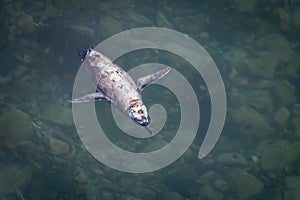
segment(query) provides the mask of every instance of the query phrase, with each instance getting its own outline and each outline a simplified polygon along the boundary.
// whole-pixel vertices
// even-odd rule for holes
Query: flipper
[[[101,92],[95,92],[97,93],[93,93],[80,97],[70,100],[68,100],[68,102],[73,103],[81,103],[90,102],[103,100],[110,101],[110,102],[112,101]]]
[[[145,87],[154,82],[165,76],[166,74],[170,72],[171,68],[169,67],[168,67],[164,69],[159,71],[146,76],[142,77],[137,80],[137,90],[140,94],[142,92]]]

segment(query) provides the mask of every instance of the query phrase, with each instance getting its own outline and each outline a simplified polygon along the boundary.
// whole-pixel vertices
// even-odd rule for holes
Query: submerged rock
[[[237,71],[241,73],[241,74],[245,73],[256,76],[266,78],[273,78],[275,74],[276,66],[277,68],[278,60],[274,59],[274,55],[270,52],[266,51],[264,52],[260,52],[259,54],[252,58],[252,57],[248,55],[249,53],[242,49],[234,48],[224,54],[224,58],[228,61],[231,66],[237,69]]]
[[[0,117],[0,144],[4,143],[5,145],[9,147],[13,147],[18,145],[20,141],[27,139],[34,135],[34,129],[30,118],[27,114],[20,110],[16,109],[13,109],[6,112],[2,115]]]
[[[72,112],[71,108],[66,107],[61,105],[51,104],[46,104],[42,109],[42,111],[41,112],[44,118],[57,124],[65,126],[69,126],[73,125],[73,121]]]
[[[298,33],[300,29],[300,10],[298,6],[293,13],[291,18],[295,29],[296,33]],[[298,2],[299,4],[299,1]]]
[[[236,6],[237,4],[237,9],[242,12],[252,12],[255,8],[258,1],[258,0],[245,1],[243,0],[235,0]]]
[[[236,153],[223,153],[219,155],[218,155],[216,159],[216,161],[222,165],[229,166],[245,166],[247,165],[247,161],[245,157],[243,155]]]
[[[300,104],[299,103],[295,103],[297,104],[294,104],[293,108],[293,112],[294,116],[299,117],[300,117]]]
[[[262,181],[249,173],[240,169],[234,168],[236,169],[232,169],[229,174],[229,181],[236,190],[236,195],[237,199],[247,199],[256,195],[262,191],[264,187],[264,185]]]
[[[217,179],[221,177],[215,172],[213,171],[209,171],[205,173],[199,177],[196,181],[196,183],[200,184],[204,184],[208,182],[212,182]]]
[[[126,13],[125,14],[129,21],[130,22],[131,22],[136,26],[134,27],[139,26],[152,26],[153,24],[150,19],[149,19],[143,15],[142,15],[138,13],[133,9],[128,9]]]
[[[32,16],[26,13],[22,13],[16,23],[16,26],[24,33],[28,33],[26,34],[33,33],[35,30],[36,32],[36,25]]]
[[[168,200],[184,200],[185,198],[180,195],[180,194],[176,192],[172,192],[166,191],[163,193],[163,198],[161,199]]]
[[[216,190],[209,184],[205,184],[200,190],[200,194],[201,194],[199,199],[200,199],[204,198],[202,199],[218,200],[222,200],[223,198],[223,194],[220,192]]]
[[[278,65],[279,60],[276,56],[274,59],[274,55],[273,52],[269,51],[265,51],[258,53],[257,57],[253,58],[247,58],[246,62],[244,68],[245,66],[246,73],[248,73],[255,76],[266,78],[273,78],[275,75],[276,69]]]
[[[273,108],[273,102],[272,97],[270,92],[265,90],[250,90],[252,91],[247,91],[245,94],[245,99],[248,104],[254,108],[261,111],[271,111]]]
[[[98,8],[100,12],[107,12],[111,13],[112,10],[124,9],[129,8],[132,3],[131,0],[121,0],[123,1],[115,0],[111,0],[109,1],[99,1],[99,5]]]
[[[257,147],[257,151],[261,156],[261,166],[264,170],[271,171],[280,171],[285,170],[292,167],[295,162],[299,159],[299,155],[300,145],[296,142],[290,142],[286,140],[279,140],[275,141],[268,140],[261,142]]]
[[[274,119],[275,122],[282,125],[286,123],[286,122],[290,116],[290,112],[287,108],[283,107],[280,108],[275,112]]]
[[[171,24],[163,14],[164,13],[158,12],[157,16],[156,17],[156,22],[157,26],[161,27],[170,28],[168,29],[173,29],[173,26]]]
[[[122,26],[120,22],[115,19],[111,17],[104,17],[102,18],[101,19],[100,24],[103,28],[103,29],[109,36],[122,32]]]
[[[284,72],[288,75],[295,78],[300,78],[300,57],[298,56],[294,56],[290,61],[286,67],[285,66]]]
[[[237,69],[238,72],[245,73],[249,75],[266,78],[274,78],[276,70],[279,64],[284,63],[288,63],[294,56],[294,52],[291,47],[291,43],[283,37],[279,35],[269,35],[256,41],[252,49],[255,49],[255,51],[249,52],[242,49],[236,48],[231,48],[228,52],[224,54],[224,59],[228,61],[231,66]]]
[[[292,177],[287,177],[285,181],[286,181],[286,183],[287,191],[285,191],[284,200],[293,200],[300,199],[300,176],[290,176]]]
[[[219,180],[214,181],[214,184],[213,184],[216,189],[220,191],[224,192],[228,191],[229,187],[229,183],[227,181],[219,179]]]
[[[293,117],[292,123],[293,121],[294,134],[295,138],[299,139],[300,141],[300,117],[299,116],[294,118]]]
[[[242,128],[244,128],[252,134],[256,134],[253,136],[257,136],[259,137],[264,136],[270,132],[272,130],[270,125],[270,121],[264,115],[252,108],[246,105],[244,105],[235,110],[233,110],[230,114],[230,116],[233,122],[237,124]]]
[[[276,34],[271,35],[267,34],[266,36],[261,38],[262,39],[257,40],[255,44],[257,48],[270,52],[272,56],[272,58],[271,60],[267,60],[266,63],[271,61],[272,59],[274,60],[278,59],[278,61],[285,63],[289,61],[294,55],[295,54],[291,47],[291,45],[289,41],[284,37],[282,35]]]
[[[289,105],[296,102],[297,98],[295,92],[295,88],[288,82],[284,80],[277,80],[274,85],[273,88],[273,90],[275,94],[279,100],[283,105]]]
[[[32,172],[29,167],[23,166],[22,167],[14,164],[8,164],[0,168],[0,196],[4,196],[6,194],[14,193],[16,190],[27,185],[30,181],[32,176]]]
[[[133,186],[130,190],[131,193],[136,197],[146,199],[153,199],[155,198],[155,194],[156,194],[154,190],[148,189],[148,188],[136,185],[135,186],[134,188]]]
[[[51,152],[55,155],[59,155],[63,154],[68,153],[70,149],[69,145],[65,142],[64,141],[53,138],[50,138],[49,141],[50,146],[51,150]]]
[[[79,167],[77,167],[76,170],[76,174],[75,178],[74,178],[77,183],[79,183],[84,184],[88,182],[88,172],[85,170]]]
[[[279,8],[281,9],[277,9],[277,13],[280,19],[280,27],[283,31],[287,31],[287,32],[291,31],[291,22],[292,24],[291,20],[291,16],[287,9]]]

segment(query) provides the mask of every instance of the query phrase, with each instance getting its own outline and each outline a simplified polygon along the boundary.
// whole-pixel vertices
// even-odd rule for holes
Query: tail
[[[87,54],[89,50],[89,49],[93,49],[94,47],[90,45],[89,44],[89,48],[84,49],[78,48],[77,50],[77,54],[82,62],[83,60],[84,62],[84,58],[85,59]]]
[[[77,50],[77,54],[82,62],[83,61],[84,61],[85,58],[87,53],[88,49],[84,49],[78,48]]]

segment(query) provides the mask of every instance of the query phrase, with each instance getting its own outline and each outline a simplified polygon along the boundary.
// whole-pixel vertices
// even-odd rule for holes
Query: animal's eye
[[[145,112],[143,110],[139,110],[138,113],[139,114],[143,114]]]

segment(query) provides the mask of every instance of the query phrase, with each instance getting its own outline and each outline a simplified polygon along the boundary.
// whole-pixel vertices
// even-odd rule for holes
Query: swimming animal
[[[151,131],[148,126],[149,122],[149,118],[147,109],[142,100],[142,96],[141,94],[145,87],[154,82],[165,76],[171,69],[168,67],[157,72],[138,78],[137,82],[136,84],[133,80],[121,67],[114,63],[107,57],[92,48],[88,48],[85,50],[79,49],[78,54],[84,65],[96,83],[97,89],[95,93],[88,94],[84,96],[72,99],[68,102],[75,103],[79,103],[97,101],[105,100],[114,104],[122,111],[126,114],[135,122],[140,125],[144,127],[151,133]]]

